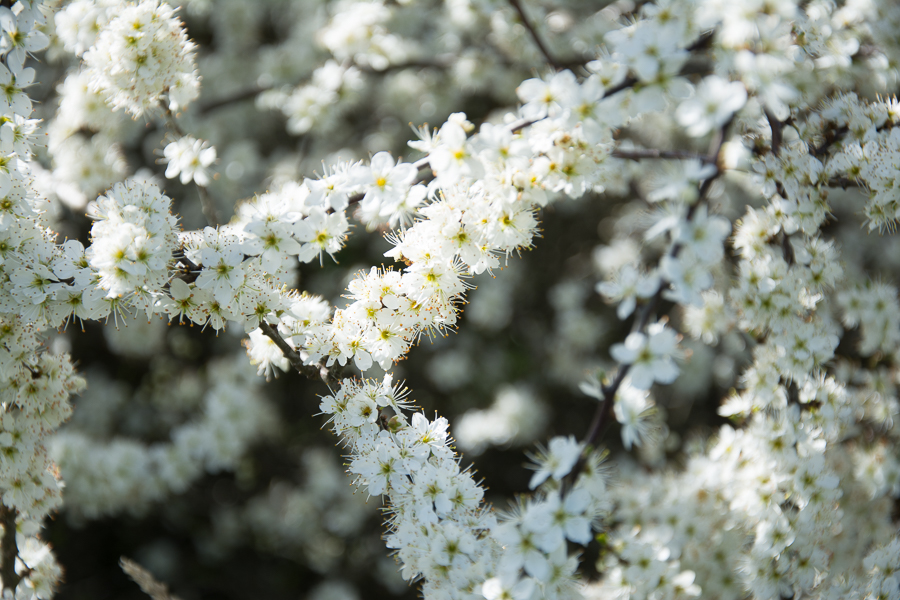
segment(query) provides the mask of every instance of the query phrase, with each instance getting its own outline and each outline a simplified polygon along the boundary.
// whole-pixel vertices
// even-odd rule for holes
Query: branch
[[[845,126],[832,130],[825,131],[825,139],[821,145],[811,149],[811,153],[818,158],[826,153],[830,147],[842,139],[845,134],[849,132],[849,128]]]
[[[840,188],[845,190],[850,187],[864,187],[861,183],[855,180],[846,177],[840,176],[836,176],[829,179],[825,184],[828,187]]]
[[[788,266],[789,267],[793,265],[795,261],[795,257],[793,249],[790,242],[790,236],[782,231],[782,247],[783,257]]]
[[[178,597],[170,593],[166,585],[155,579],[152,574],[137,563],[123,556],[120,559],[119,564],[121,568],[141,589],[145,593],[153,600],[180,600]]]
[[[14,597],[16,589],[22,578],[15,570],[15,565],[18,554],[16,535],[16,522],[17,512],[12,508],[0,504],[0,524],[3,528],[3,537],[0,543],[0,577],[3,585],[2,590],[5,599],[7,590],[11,591]]]
[[[596,409],[583,444],[585,449],[592,448],[606,428],[608,424],[616,395],[632,365],[627,363],[619,368],[613,381],[601,387],[603,400]],[[720,128],[712,141],[710,154],[706,156],[705,162],[716,165],[716,172],[699,186],[699,199],[689,207],[685,219],[690,221],[699,205],[704,201],[714,180],[722,174],[723,170],[719,167],[718,158],[725,141],[725,135],[734,117],[733,117]],[[659,289],[641,309],[634,322],[632,332],[644,332],[661,299],[666,287],[665,282],[661,282]],[[562,487],[564,491],[574,483],[587,461],[587,453],[582,453],[577,463],[563,481]],[[676,243],[670,249],[669,255],[676,259],[682,248],[682,243]]]
[[[314,365],[306,365],[300,353],[293,349],[269,323],[261,320],[259,326],[262,332],[273,341],[297,372],[306,377],[312,379],[320,379],[327,385],[339,381],[340,377],[331,369],[322,364]]]
[[[632,76],[627,76],[623,81],[618,84],[614,86],[604,90],[604,97],[610,96],[621,91],[628,89],[634,86],[639,82],[638,79]]]
[[[217,109],[232,104],[254,99],[260,94],[271,89],[271,85],[261,86],[257,85],[250,88],[238,91],[218,99],[199,105],[197,110],[199,115],[204,115]]]
[[[772,142],[771,147],[773,155],[777,157],[781,148],[783,137],[783,123],[776,118],[767,108],[765,111],[765,115],[769,123],[772,135]]]
[[[445,70],[451,67],[451,62],[440,60],[418,59],[414,59],[405,62],[393,63],[388,64],[385,68],[379,69],[366,65],[360,65],[354,64],[355,67],[361,71],[368,74],[381,74],[388,73],[409,68],[432,68],[441,70]]]
[[[612,157],[637,161],[644,159],[672,159],[689,160],[694,159],[706,163],[715,164],[716,158],[708,155],[695,152],[675,150],[639,149],[641,150],[615,150],[610,154]]]
[[[221,222],[213,200],[206,187],[196,184],[200,200],[202,212],[206,218],[210,227],[216,228]]]
[[[172,111],[167,106],[165,109],[166,122],[169,127],[180,137],[184,137],[185,133],[178,124]]]
[[[229,105],[249,100],[253,100],[259,95],[274,88],[272,84],[266,85],[256,85],[199,105],[197,111],[200,116]],[[353,65],[362,72],[369,74],[384,74],[408,68],[431,68],[445,70],[451,66],[448,62],[437,60],[417,59],[399,63],[393,63],[382,69],[376,69],[369,66]],[[295,87],[308,83],[312,78],[308,77],[291,85]]]
[[[524,26],[529,33],[535,44],[545,59],[554,69],[558,71],[562,69],[561,63],[555,59],[529,21],[519,0],[508,0],[510,4],[518,14],[521,21]]]

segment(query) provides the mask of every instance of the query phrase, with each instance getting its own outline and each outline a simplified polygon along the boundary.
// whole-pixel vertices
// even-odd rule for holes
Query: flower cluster
[[[84,387],[85,381],[76,375],[67,355],[57,355],[40,351],[40,343],[33,328],[21,319],[6,317],[0,324],[0,361],[3,365],[2,393],[4,410],[0,414],[0,442],[3,448],[4,461],[0,477],[3,504],[37,520],[58,507],[61,501],[59,483],[52,475],[46,447],[47,438],[72,412],[67,398]]]
[[[0,398],[2,402],[0,413],[0,449],[3,459],[0,469],[0,512],[13,511],[12,523],[18,523],[25,535],[20,537],[25,543],[18,556],[28,573],[21,589],[29,589],[45,594],[52,594],[62,575],[47,545],[37,539],[40,521],[62,504],[61,483],[50,459],[47,446],[52,433],[72,414],[68,396],[85,388],[85,380],[76,374],[68,355],[42,351],[35,327],[20,318],[6,315],[0,321]],[[4,538],[10,532],[3,531]]]
[[[500,523],[482,506],[483,490],[476,484],[469,469],[460,469],[459,460],[450,447],[447,419],[440,418],[430,421],[418,411],[408,418],[403,411],[411,406],[401,389],[388,376],[382,382],[345,380],[336,394],[324,397],[319,408],[328,416],[333,431],[342,437],[352,454],[349,469],[372,496],[385,495],[389,498],[390,530],[387,536],[388,547],[396,549],[404,579],[425,578],[424,594],[440,590],[454,598],[482,592],[488,597],[500,597],[503,589],[541,589],[545,598],[556,598],[570,591],[577,562],[567,554],[566,539],[585,545],[591,540],[591,526],[606,509],[605,482],[595,460],[565,495],[548,484],[546,492]],[[531,487],[542,484],[551,477],[556,484],[571,471],[583,450],[573,439],[554,438],[540,463]]]
[[[180,20],[175,17],[173,8],[157,0],[143,0],[114,11],[114,17],[103,26],[99,35],[83,56],[89,70],[92,89],[102,93],[114,109],[123,108],[136,117],[156,107],[165,98],[165,105],[172,110],[180,110],[199,95],[199,79],[193,60],[194,44],[188,40]],[[96,24],[96,19],[84,18],[78,22],[75,49],[83,46],[81,27]]]
[[[360,98],[361,74],[355,66],[345,67],[334,61],[330,61],[313,72],[310,82],[294,89],[289,94],[280,90],[269,91],[259,97],[258,103],[262,108],[279,108],[287,118],[287,130],[295,134],[305,134],[314,128],[326,130],[339,119],[348,105],[353,105],[349,100]]]
[[[170,199],[161,193],[154,183],[132,180],[124,184],[119,183],[89,207],[89,214],[96,220],[91,230],[92,243],[85,253],[89,265],[99,276],[99,287],[107,291],[109,297],[120,297],[126,294],[134,294],[136,303],[145,303],[141,308],[149,309],[150,294],[161,289],[168,279],[168,266],[176,241],[176,218],[169,213]]]

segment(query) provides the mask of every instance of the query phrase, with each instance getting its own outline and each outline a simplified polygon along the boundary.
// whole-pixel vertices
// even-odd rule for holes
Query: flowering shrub
[[[896,288],[899,160],[900,9],[887,1],[731,2],[684,0],[548,3],[445,2],[189,0],[178,8],[156,0],[20,0],[0,7],[0,375],[0,579],[4,599],[74,595],[90,556],[133,553],[159,577],[195,595],[206,565],[250,588],[222,584],[222,595],[345,597],[415,594],[434,599],[680,598],[900,598],[898,405],[900,310]],[[132,524],[155,516],[184,543],[149,533],[67,554],[103,518]],[[290,561],[291,583],[277,588],[246,549]],[[122,568],[152,597],[169,597],[165,586],[125,556]],[[315,429],[325,425],[339,449],[324,452]],[[528,445],[533,476],[512,475]],[[477,474],[460,452],[485,453]],[[178,573],[187,548],[200,558]],[[415,122],[411,141],[398,123]]]

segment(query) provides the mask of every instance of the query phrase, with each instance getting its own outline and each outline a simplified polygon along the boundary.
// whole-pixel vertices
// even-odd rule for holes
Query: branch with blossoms
[[[14,460],[16,472],[0,481],[4,504],[21,516],[40,518],[59,504],[59,485],[42,442],[68,415],[67,397],[82,386],[66,357],[43,352],[35,334],[75,319],[101,320],[138,312],[214,329],[243,329],[248,353],[260,376],[293,369],[330,387],[319,408],[346,449],[348,471],[365,493],[384,498],[389,516],[387,540],[409,582],[421,578],[424,596],[496,600],[570,597],[580,564],[569,543],[585,546],[601,531],[611,543],[597,597],[689,597],[704,593],[723,597],[836,594],[837,581],[889,585],[896,553],[883,534],[893,522],[886,508],[896,476],[890,420],[897,410],[885,378],[861,369],[869,381],[843,380],[833,364],[842,327],[826,308],[833,304],[845,328],[859,327],[862,356],[893,356],[900,345],[897,289],[877,281],[844,285],[837,246],[822,234],[832,182],[852,182],[871,193],[864,208],[869,229],[892,229],[897,223],[895,168],[900,156],[896,101],[864,101],[849,92],[825,99],[818,90],[851,90],[845,57],[827,55],[867,36],[889,48],[871,17],[816,2],[748,16],[711,2],[644,3],[608,27],[601,53],[578,75],[565,69],[518,85],[519,107],[496,121],[477,124],[459,112],[409,145],[425,157],[411,164],[379,151],[368,161],[332,161],[319,178],[279,177],[269,190],[241,204],[228,224],[181,232],[169,198],[153,183],[137,179],[116,183],[90,204],[91,244],[55,241],[28,179],[31,134],[21,121],[32,109],[24,89],[32,79],[14,48],[7,55],[13,89],[0,141],[10,172],[0,172],[0,185],[8,195],[1,217],[3,303],[0,383],[17,402],[4,404],[2,443],[26,438],[29,456]],[[532,455],[531,494],[505,515],[489,511],[482,488],[456,454],[446,418],[424,416],[390,375],[379,380],[343,377],[343,368],[388,370],[425,336],[455,330],[473,279],[507,264],[512,254],[533,247],[542,209],[565,198],[606,200],[627,190],[633,161],[666,160],[644,197],[655,208],[645,239],[667,241],[658,262],[649,274],[629,263],[597,287],[623,320],[634,314],[631,334],[609,351],[619,366],[613,379],[586,388],[600,400],[584,443],[559,435]],[[56,123],[67,123],[80,80],[106,104],[136,115],[182,109],[200,93],[192,44],[170,6],[147,0],[116,10],[97,5],[92,36],[74,2],[58,13],[63,46],[84,57],[86,69],[72,77]],[[684,331],[708,343],[735,331],[756,342],[743,375],[730,370],[732,392],[718,414],[741,419],[685,455],[686,470],[626,469],[617,491],[608,487],[597,442],[614,415],[626,449],[649,445],[650,387],[679,377],[680,337],[657,313],[663,298],[681,307]],[[401,4],[355,2],[334,9],[317,38],[334,59],[316,69],[309,85],[261,97],[286,115],[290,133],[308,134],[353,104],[363,66],[389,69],[401,40],[386,27]],[[373,267],[350,278],[343,307],[290,287],[298,265],[337,257],[349,234],[352,215],[369,229],[387,228],[394,267]],[[756,146],[744,183],[757,204],[734,226],[709,208],[713,183],[732,162],[722,147],[731,123],[738,123],[736,147]],[[178,138],[165,148],[166,176],[206,189],[216,152],[169,120]],[[183,435],[187,467],[160,451],[160,470],[172,477],[158,494],[179,488],[181,467],[196,474],[224,463],[233,435],[197,435]],[[711,153],[626,147],[623,141],[659,124],[648,116],[661,114],[678,136],[713,137]],[[732,233],[736,277],[716,287],[715,270],[725,265],[723,245]],[[57,581],[52,560],[27,572],[26,585]],[[860,436],[858,424],[878,423],[877,446]],[[516,1],[512,3],[550,63],[555,63]],[[100,125],[82,110],[71,127]],[[249,420],[218,405],[229,425]],[[138,67],[152,58],[162,64],[156,71]],[[41,545],[27,563],[51,555]],[[696,65],[696,56],[708,48],[708,64]]]
[[[669,282],[664,279],[658,283],[658,288],[635,316],[632,331],[624,343],[612,347],[611,355],[621,362],[612,381],[583,386],[583,390],[595,397],[600,403],[595,411],[582,446],[587,449],[593,449],[608,424],[619,390],[636,364],[642,371],[631,376],[638,381],[633,385],[639,389],[648,389],[654,380],[668,384],[677,377],[679,371],[672,360],[677,354],[677,339],[671,330],[667,330],[662,322],[650,326],[650,321],[663,297]],[[711,144],[710,152],[703,161],[716,167],[699,185],[698,198],[689,208],[684,218],[689,224],[701,204],[706,202],[711,185],[723,172],[719,165],[719,157],[726,139],[727,131],[734,117],[728,117],[726,121],[718,130]],[[586,463],[587,455],[583,455],[566,478],[566,483],[571,483]],[[681,241],[675,241],[668,250],[668,258],[676,259],[684,246]],[[639,434],[623,432],[623,437],[629,440],[625,445],[630,448],[632,440],[641,438]],[[638,410],[636,416],[638,420],[642,411]]]

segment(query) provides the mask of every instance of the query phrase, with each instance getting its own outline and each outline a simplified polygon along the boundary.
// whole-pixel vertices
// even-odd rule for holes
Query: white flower
[[[0,108],[11,111],[15,114],[27,118],[32,114],[32,103],[24,89],[34,83],[35,72],[34,68],[24,68],[24,57],[20,60],[15,53],[7,57],[8,68],[0,62]]]
[[[695,137],[703,136],[712,130],[721,126],[730,118],[732,114],[744,106],[747,99],[747,93],[743,84],[739,82],[731,82],[716,75],[711,75],[703,79],[698,87],[694,96],[680,104],[676,111],[676,117],[680,125],[686,128],[689,135]]]
[[[597,292],[604,295],[612,302],[618,301],[617,316],[621,319],[627,318],[634,310],[636,306],[636,298],[646,299],[654,295],[659,287],[659,276],[655,274],[647,275],[642,274],[630,264],[622,267],[615,281],[606,281],[598,283],[596,287]]]
[[[679,370],[673,359],[681,354],[678,348],[679,336],[660,321],[647,327],[647,334],[636,332],[629,334],[624,343],[613,345],[609,352],[614,359],[625,365],[631,365],[629,372],[634,387],[645,390],[650,388],[655,381],[662,383],[671,383],[678,377]]]
[[[116,0],[71,0],[54,15],[56,33],[66,50],[80,56],[93,45],[98,34],[113,15],[113,9],[119,6]]]
[[[614,407],[614,413],[617,420],[621,425],[621,435],[623,444],[628,451],[635,445],[641,445],[648,435],[651,425],[647,418],[652,414],[653,404],[649,399],[649,393],[633,386],[626,377],[617,392]]]
[[[481,592],[486,600],[528,600],[534,596],[535,581],[527,577],[521,579],[517,571],[514,575],[505,574],[501,577],[494,577],[485,581],[482,587]]]
[[[417,171],[412,164],[399,162],[395,164],[394,160],[388,152],[379,152],[373,156],[369,167],[366,171],[367,178],[364,183],[366,191],[363,203],[383,203],[393,197],[399,197],[405,194],[415,178]]]
[[[169,214],[170,199],[162,194],[154,184],[135,180],[124,183],[118,183],[107,193],[89,206],[89,215],[97,220],[91,228],[92,245],[85,251],[90,265],[100,273],[100,286],[109,292],[110,297],[118,296],[141,288],[145,290],[161,287],[167,279],[167,264],[176,241],[174,232],[175,218]]]
[[[206,141],[199,140],[191,136],[184,136],[168,144],[164,150],[164,161],[168,164],[165,175],[169,180],[180,175],[181,184],[186,184],[193,180],[198,186],[207,187],[211,181],[207,168],[215,162],[217,157],[215,147],[210,146]]]
[[[548,115],[552,117],[558,115],[564,106],[571,106],[578,95],[578,84],[573,72],[566,70],[555,74],[547,81],[535,78],[526,80],[520,84],[516,91],[523,104],[521,111],[525,118],[538,118]]]
[[[669,165],[662,181],[662,185],[647,194],[647,199],[654,203],[664,200],[672,200],[689,204],[693,204],[699,196],[699,183],[714,175],[716,171],[715,165],[702,162],[696,159],[679,161],[673,165]]]
[[[251,364],[258,365],[258,375],[265,375],[268,380],[272,375],[276,373],[275,366],[285,372],[289,371],[290,366],[290,362],[274,342],[259,329],[255,329],[249,333],[249,338],[246,342],[247,353],[249,354]]]
[[[505,547],[501,561],[500,572],[515,572],[522,567],[527,574],[540,581],[546,581],[551,574],[550,565],[547,557],[537,546],[537,539],[539,535],[532,526],[536,524],[524,518],[521,524],[514,521],[504,523],[495,528],[493,534],[496,540]]]
[[[710,287],[714,281],[708,265],[701,261],[695,253],[683,250],[676,259],[668,255],[663,257],[660,262],[660,269],[662,276],[671,284],[671,289],[667,289],[663,295],[666,299],[685,305],[702,306],[702,297],[700,293]]]
[[[328,214],[322,209],[315,207],[310,212],[309,216],[296,224],[295,232],[298,239],[304,243],[298,253],[298,259],[302,262],[310,262],[317,257],[321,260],[324,251],[333,256],[342,246],[349,224],[343,212],[337,212]]]
[[[731,223],[726,219],[719,216],[708,216],[708,211],[705,204],[697,208],[691,220],[683,220],[676,226],[674,234],[676,240],[692,251],[704,264],[710,264],[719,260],[723,253],[723,242],[731,232]]]
[[[549,525],[538,540],[539,545],[546,553],[550,554],[563,543],[564,539],[568,539],[574,542],[586,546],[591,542],[591,523],[587,512],[591,502],[590,494],[584,489],[575,489],[570,491],[561,499],[558,489],[549,494],[542,506],[549,518]]]
[[[581,454],[582,447],[573,436],[564,437],[556,436],[549,443],[549,450],[541,451],[533,457],[537,464],[537,469],[529,483],[529,488],[534,489],[552,476],[555,480],[559,481],[571,471]]]

